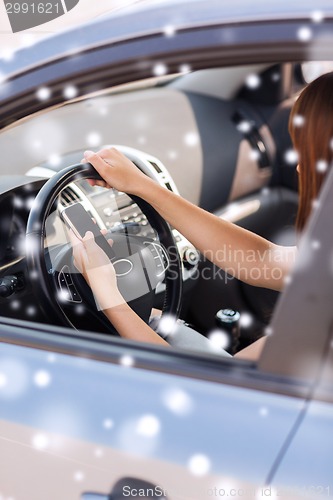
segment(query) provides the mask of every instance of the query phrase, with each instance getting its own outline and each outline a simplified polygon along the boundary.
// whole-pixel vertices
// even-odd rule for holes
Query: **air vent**
[[[162,171],[160,167],[154,162],[150,160],[149,159],[149,163],[153,166],[157,173],[160,173],[158,174],[162,173]]]
[[[162,163],[158,164],[154,161],[153,161],[149,158],[145,161],[147,161],[154,171],[154,177],[156,180],[156,173],[157,175],[157,179],[160,184],[164,184],[165,187],[169,190],[173,192],[178,193],[178,191],[169,173]]]
[[[78,202],[82,200],[81,199],[80,196],[70,187],[66,187],[61,194],[61,196],[60,200],[62,205],[64,206],[68,206]]]

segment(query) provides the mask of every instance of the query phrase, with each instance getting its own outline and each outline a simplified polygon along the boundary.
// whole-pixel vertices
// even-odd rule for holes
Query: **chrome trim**
[[[18,258],[5,264],[1,266],[0,267],[0,272],[5,270],[16,264],[20,262],[24,259],[25,259],[25,256],[22,256]]]
[[[86,211],[89,211],[92,216],[95,220],[100,229],[107,229],[106,225],[105,225],[103,220],[94,206],[89,199],[81,189],[74,183],[71,183],[64,189],[71,188],[78,197]],[[66,208],[59,200],[58,204],[58,208],[60,213]]]
[[[116,276],[119,277],[128,275],[133,269],[134,266],[132,262],[128,259],[120,259],[112,263],[114,267],[116,272]],[[130,270],[124,273],[117,273],[116,268],[116,264],[120,262],[126,262],[130,264]]]
[[[162,245],[157,243],[148,241],[144,241],[143,244],[147,246],[152,246],[156,248],[157,256],[158,257],[154,257],[154,259],[158,258],[163,268],[161,272],[156,274],[157,278],[163,275],[168,268],[170,264],[170,261],[166,252],[166,251]],[[159,253],[159,249],[160,249],[167,263],[166,267],[162,258]]]

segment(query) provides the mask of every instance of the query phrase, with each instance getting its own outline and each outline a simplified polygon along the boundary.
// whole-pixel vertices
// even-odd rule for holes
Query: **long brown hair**
[[[311,211],[313,202],[317,197],[326,174],[326,167],[330,168],[333,158],[333,72],[322,75],[312,82],[301,92],[292,109],[289,121],[289,131],[294,147],[298,154],[299,172],[299,205],[296,223],[297,230],[302,231]]]

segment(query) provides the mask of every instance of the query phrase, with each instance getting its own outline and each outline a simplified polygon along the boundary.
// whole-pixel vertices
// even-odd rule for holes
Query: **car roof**
[[[314,8],[313,0],[283,0],[273,3],[260,0],[235,0],[231,2],[224,0],[148,0],[148,1],[100,17],[86,24],[45,38],[33,47],[29,47],[18,50],[11,60],[0,60],[0,70],[2,78],[8,78],[19,72],[26,71],[34,67],[53,60],[77,54],[90,48],[123,40],[165,32],[167,36],[174,31],[187,29],[205,25],[232,24],[248,23],[256,21],[287,20],[297,19],[317,23],[329,18],[333,18],[333,5],[332,0],[321,0],[317,1]]]

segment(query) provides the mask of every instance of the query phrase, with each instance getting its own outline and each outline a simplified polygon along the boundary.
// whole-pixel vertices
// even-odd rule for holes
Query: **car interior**
[[[290,63],[213,68],[195,71],[186,68],[179,74],[155,76],[149,79],[93,93],[87,96],[77,96],[75,86],[68,83],[66,100],[63,105],[50,108],[11,124],[0,132],[0,147],[3,159],[0,184],[1,226],[0,249],[0,314],[6,317],[44,323],[56,323],[58,319],[49,314],[47,302],[58,302],[66,323],[76,328],[114,334],[105,320],[97,322],[91,306],[86,312],[85,303],[92,300],[83,289],[79,274],[72,280],[71,250],[60,214],[73,204],[81,203],[100,229],[107,229],[121,250],[125,252],[122,234],[135,246],[139,238],[159,265],[154,271],[154,293],[142,309],[128,289],[128,301],[147,321],[152,306],[161,310],[165,304],[166,273],[172,256],[165,252],[161,235],[138,200],[123,193],[89,185],[87,174],[80,179],[72,178],[48,203],[48,213],[43,214],[35,199],[44,184],[66,167],[80,163],[85,149],[97,150],[108,145],[117,147],[148,175],[165,187],[218,216],[250,230],[278,244],[294,246],[297,240],[294,225],[298,206],[296,160],[288,132],[289,112],[298,92],[317,75],[329,70],[328,62],[300,64]],[[181,318],[206,338],[221,327],[218,312],[225,309],[240,312],[236,343],[232,337],[224,347],[232,355],[264,335],[279,293],[248,285],[226,274],[208,261],[176,229],[171,230],[179,252],[183,276]],[[38,233],[43,248],[47,271],[55,295],[43,303],[32,292],[41,278],[36,267],[32,266],[31,248],[27,248],[26,231],[30,212],[38,210],[45,226]],[[120,269],[118,275],[127,274]]]

